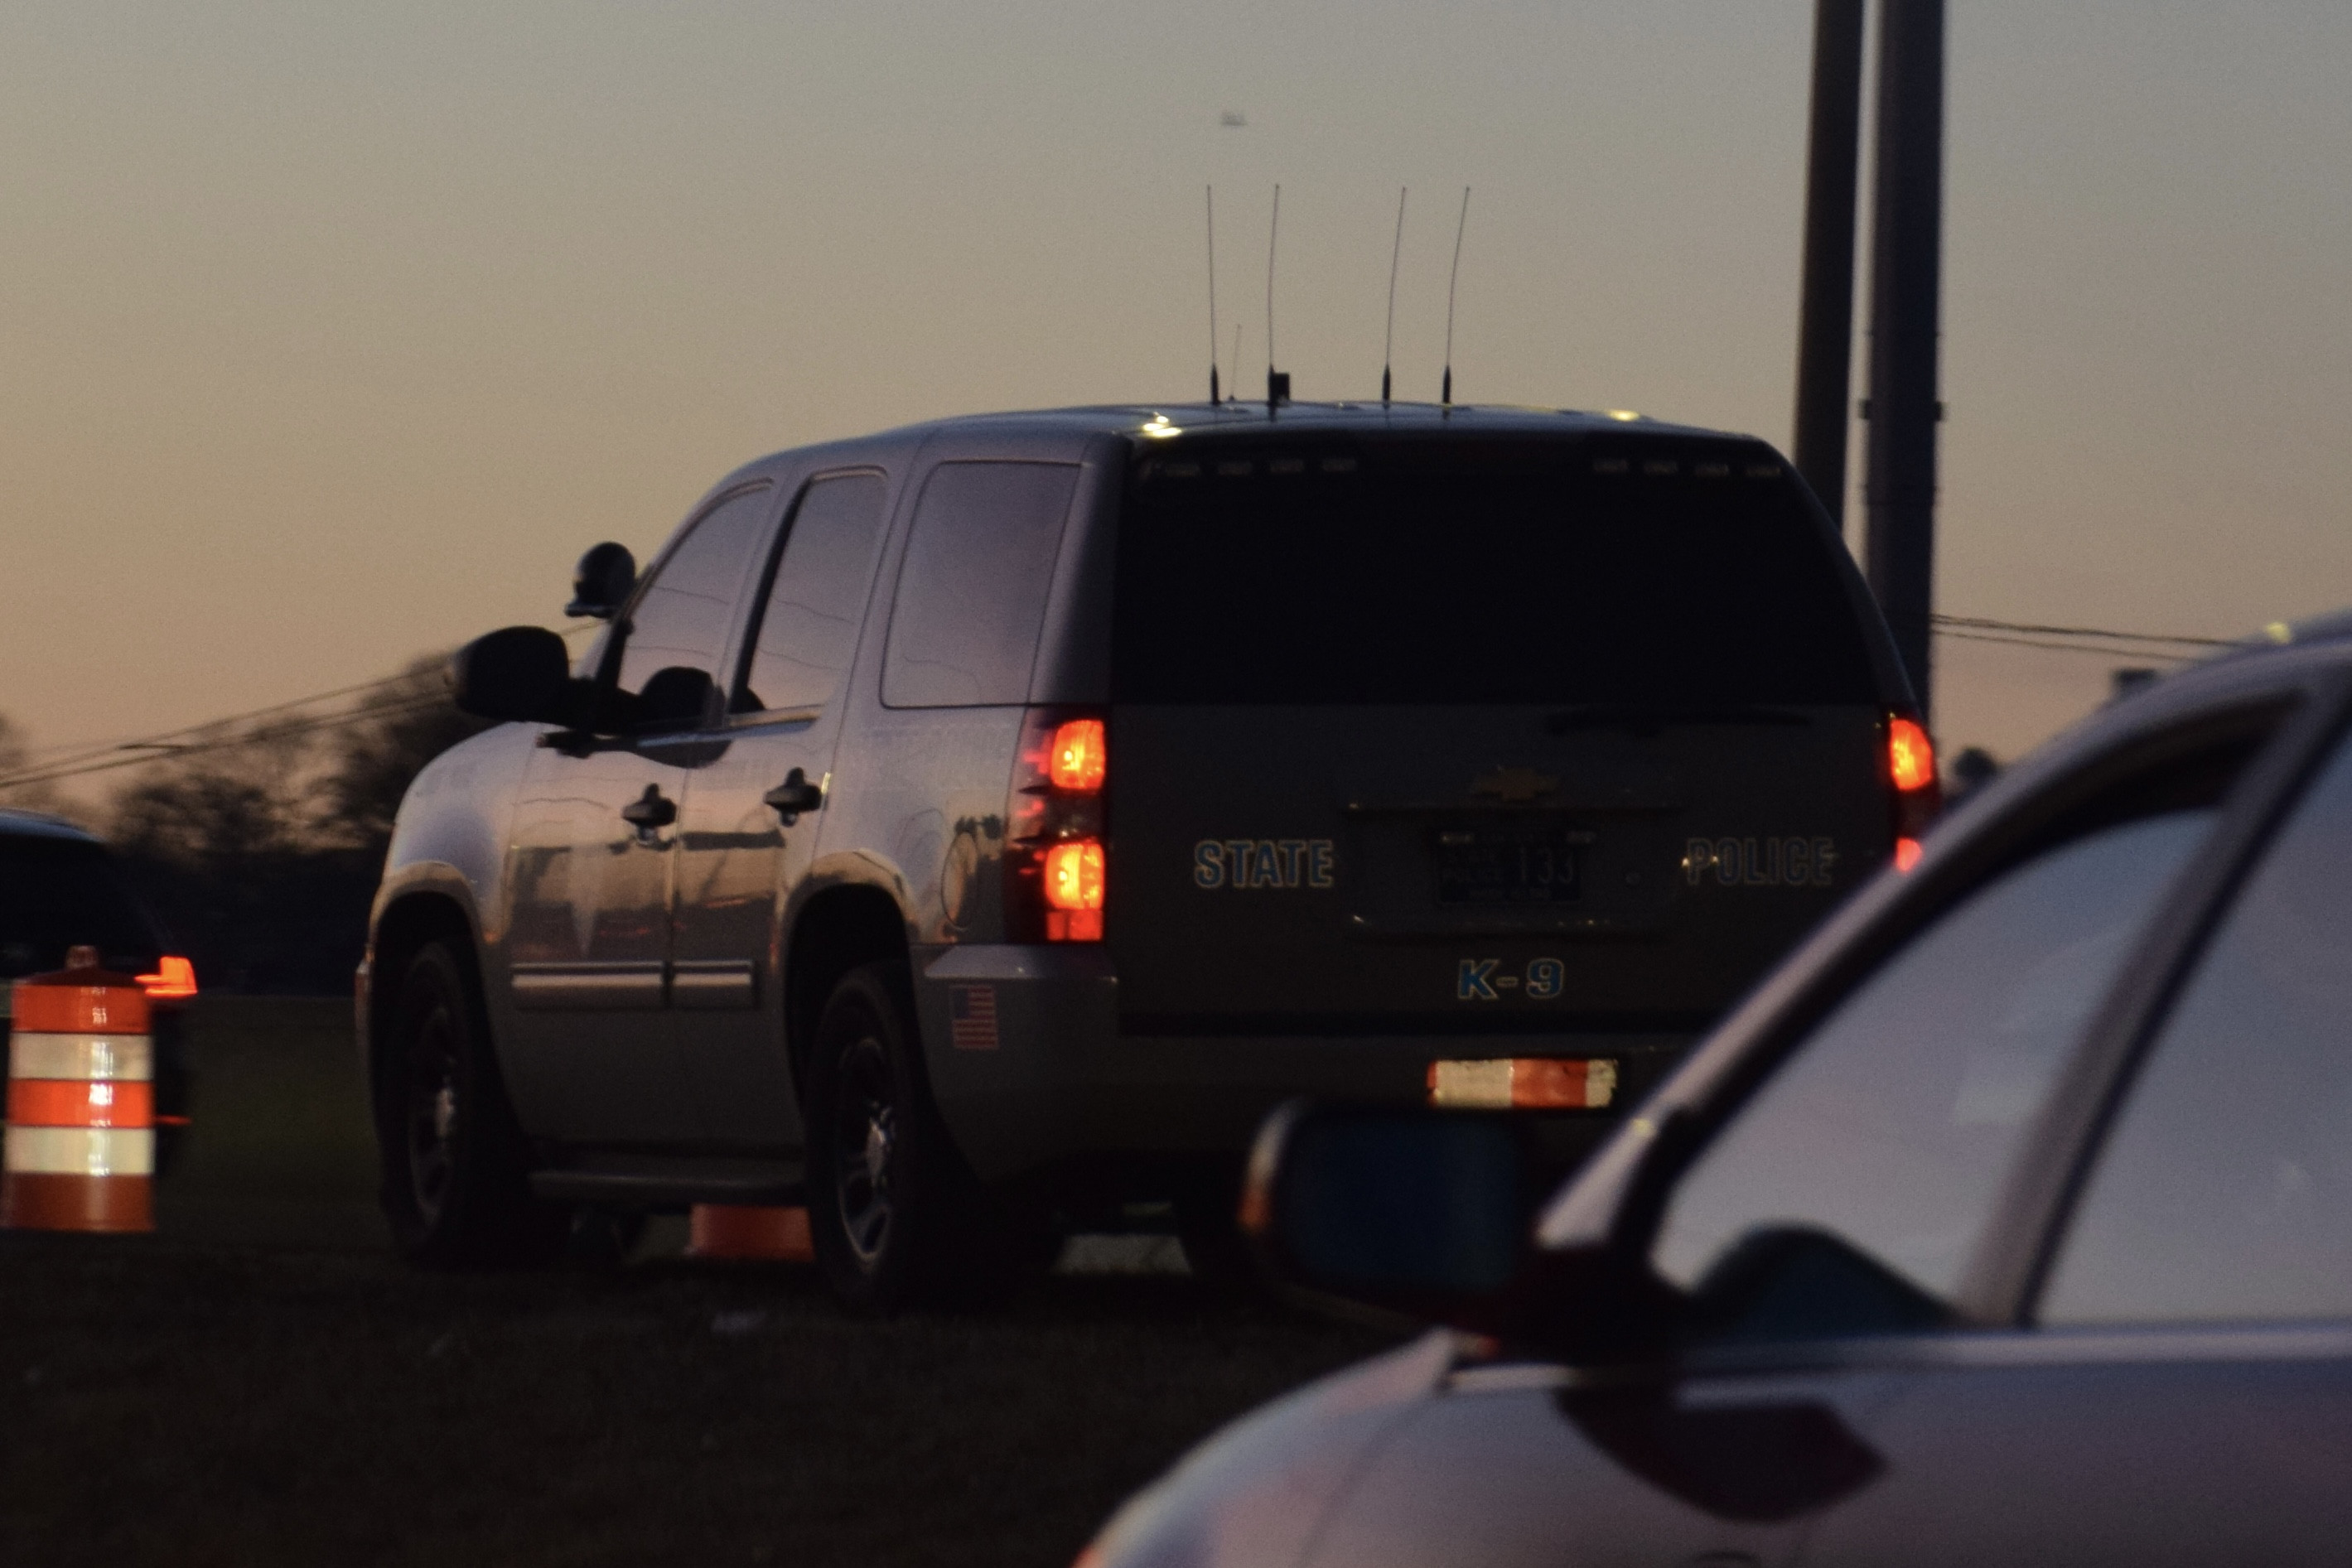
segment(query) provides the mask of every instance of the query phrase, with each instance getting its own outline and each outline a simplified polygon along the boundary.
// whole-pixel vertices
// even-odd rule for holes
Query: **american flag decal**
[[[953,985],[950,986],[951,1016],[951,1045],[957,1050],[994,1051],[999,1048],[996,1000],[993,985]]]

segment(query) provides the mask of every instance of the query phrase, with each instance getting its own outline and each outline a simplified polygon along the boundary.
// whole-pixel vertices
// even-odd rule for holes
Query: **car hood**
[[[1300,1561],[1325,1516],[1384,1436],[1439,1384],[1457,1359],[1458,1341],[1454,1333],[1439,1330],[1393,1352],[1323,1378],[1242,1417],[1204,1440],[1170,1471],[1121,1506],[1080,1560],[1081,1568],[1283,1568]]]

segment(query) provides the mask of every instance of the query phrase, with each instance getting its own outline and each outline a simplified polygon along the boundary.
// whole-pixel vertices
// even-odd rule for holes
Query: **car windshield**
[[[1686,707],[1870,703],[1877,688],[1833,539],[1795,482],[1765,447],[1679,441],[1463,443],[1392,440],[1349,444],[1210,444],[1145,460],[1132,484],[1119,529],[1114,660],[1116,700],[1139,704],[1557,704]]]

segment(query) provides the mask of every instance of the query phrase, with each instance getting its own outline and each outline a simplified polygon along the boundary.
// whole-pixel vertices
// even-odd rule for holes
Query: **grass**
[[[0,1234],[0,1563],[52,1564],[1066,1564],[1116,1503],[1225,1419],[1381,1343],[1361,1332],[1217,1301],[1181,1276],[1055,1276],[989,1314],[917,1314],[881,1323],[845,1319],[803,1268],[709,1265],[666,1258],[612,1271],[426,1276],[401,1268],[383,1251],[346,1013],[321,1002],[215,1002],[196,1022],[197,1122],[184,1168],[163,1189],[157,1237],[95,1238]]]

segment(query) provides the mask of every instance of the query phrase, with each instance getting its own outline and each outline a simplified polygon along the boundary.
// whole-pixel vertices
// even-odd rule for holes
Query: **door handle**
[[[824,802],[824,790],[820,784],[807,780],[803,768],[793,768],[782,783],[762,795],[763,803],[776,810],[783,823],[790,825],[795,822],[799,813],[819,810]]]
[[[657,831],[675,822],[677,815],[677,804],[661,795],[657,785],[649,783],[641,797],[623,807],[620,814],[624,821],[635,827],[640,843],[650,845],[656,841],[655,836]]]

